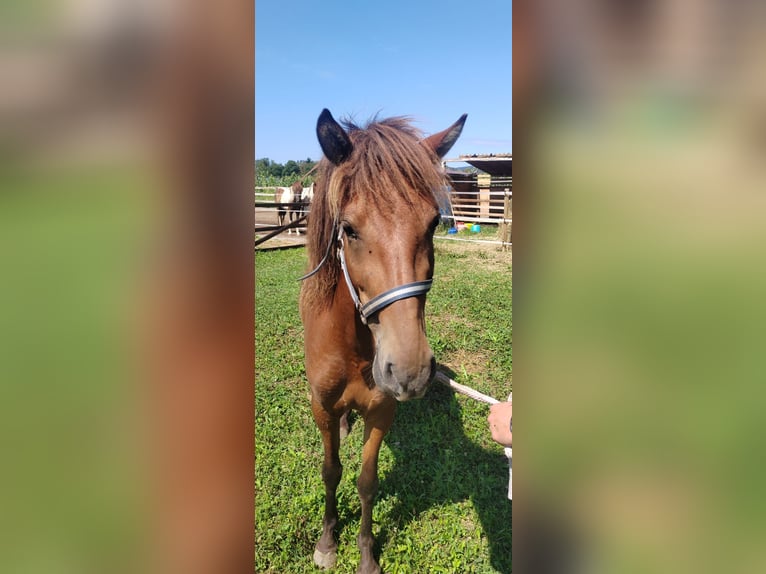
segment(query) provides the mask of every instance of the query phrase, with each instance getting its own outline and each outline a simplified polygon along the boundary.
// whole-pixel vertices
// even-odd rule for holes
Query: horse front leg
[[[334,566],[337,559],[337,544],[335,540],[334,531],[338,521],[337,502],[337,487],[340,481],[342,473],[342,467],[339,456],[340,432],[339,419],[326,412],[322,407],[312,400],[312,409],[316,423],[322,435],[324,450],[324,459],[321,473],[325,488],[325,507],[323,519],[323,530],[320,538],[316,545],[313,557],[314,563],[321,568],[330,568]]]
[[[300,217],[300,212],[298,207],[295,207],[293,213],[293,217],[294,221],[297,221]],[[300,231],[299,226],[295,226],[296,235],[300,235]]]
[[[372,512],[378,487],[378,460],[381,444],[392,423],[396,408],[396,404],[393,400],[385,406],[377,410],[374,415],[369,413],[365,420],[364,444],[362,458],[362,469],[357,483],[361,504],[361,521],[358,542],[361,558],[357,574],[381,574],[381,569],[373,554],[374,539],[372,533]]]

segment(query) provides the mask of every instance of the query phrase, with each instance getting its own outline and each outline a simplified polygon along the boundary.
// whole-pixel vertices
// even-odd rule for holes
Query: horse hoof
[[[357,574],[382,574],[382,570],[378,564],[374,564],[373,566],[363,569],[361,564],[356,573]]]
[[[337,553],[333,551],[325,553],[317,549],[316,548],[313,557],[314,563],[319,567],[323,569],[327,569],[332,568],[335,566],[337,558]]]

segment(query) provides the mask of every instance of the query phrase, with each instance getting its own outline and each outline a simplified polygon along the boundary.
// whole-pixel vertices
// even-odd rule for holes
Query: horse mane
[[[338,215],[349,201],[360,195],[380,209],[381,213],[386,214],[385,205],[397,198],[412,206],[416,198],[436,203],[434,193],[446,184],[445,176],[439,167],[437,155],[427,146],[420,143],[423,136],[406,117],[393,117],[378,121],[375,117],[363,128],[348,120],[342,120],[353,145],[352,155],[338,167],[324,157],[319,164],[307,233],[308,269],[313,270],[320,264],[337,232],[334,226]],[[322,308],[330,304],[339,279],[340,265],[334,245],[326,261],[315,275],[304,280],[301,295],[301,306]]]

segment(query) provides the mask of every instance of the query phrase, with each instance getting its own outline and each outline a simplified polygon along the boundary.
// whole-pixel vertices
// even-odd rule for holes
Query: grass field
[[[510,573],[512,559],[511,502],[507,500],[508,466],[501,447],[491,441],[486,423],[487,407],[435,383],[423,399],[400,404],[393,426],[380,452],[380,487],[373,516],[380,565],[385,573]],[[261,573],[298,573],[319,571],[312,564],[313,547],[321,531],[324,493],[320,475],[321,441],[311,415],[303,364],[302,331],[297,305],[299,283],[295,280],[305,269],[304,249],[256,253],[256,334],[255,571]],[[494,247],[439,242],[436,246],[435,281],[427,302],[428,336],[438,361],[456,380],[502,399],[511,391],[512,351],[511,255]],[[356,542],[361,508],[355,486],[361,462],[362,424],[356,424],[340,448],[344,472],[339,488],[339,541],[337,573],[355,572],[359,558]]]

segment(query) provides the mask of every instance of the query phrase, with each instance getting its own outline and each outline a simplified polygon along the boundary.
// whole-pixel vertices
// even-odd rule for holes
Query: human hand
[[[504,446],[512,447],[512,432],[511,428],[512,414],[512,402],[508,401],[491,405],[488,417],[488,422],[493,440]]]

